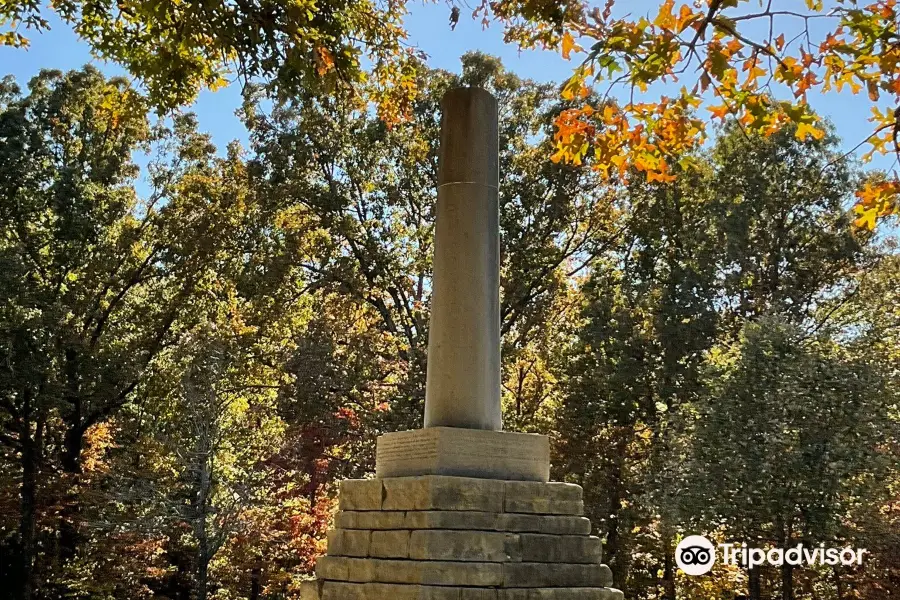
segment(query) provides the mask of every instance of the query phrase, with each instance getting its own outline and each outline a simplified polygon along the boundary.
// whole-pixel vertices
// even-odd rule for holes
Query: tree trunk
[[[261,593],[261,568],[258,566],[254,566],[251,571],[251,584],[249,600],[259,600]]]
[[[620,521],[621,503],[624,496],[624,490],[621,483],[624,470],[625,452],[627,444],[624,434],[616,445],[615,463],[608,479],[610,485],[607,512],[608,517],[606,530],[607,540],[605,547],[605,554],[608,558],[608,564],[612,572],[614,581],[617,587],[624,590],[627,579],[627,562],[621,551]]]
[[[36,497],[37,453],[34,442],[31,438],[29,431],[21,437],[22,444],[21,459],[22,475],[19,530],[21,547],[21,562],[20,572],[21,584],[19,596],[22,600],[31,600],[34,590],[34,564],[36,552]]]
[[[781,568],[782,583],[781,588],[782,586],[781,594],[782,600],[793,600],[794,595],[793,592],[793,566],[784,561]]]
[[[793,600],[794,595],[793,590],[793,566],[784,560],[781,567],[781,596],[782,600]],[[783,533],[781,546],[786,553],[793,538],[793,523],[789,518],[786,523],[782,527]]]
[[[80,510],[77,486],[81,475],[81,455],[83,444],[83,411],[79,373],[79,354],[74,348],[66,348],[64,368],[66,379],[65,401],[71,406],[65,420],[66,428],[61,462],[68,486],[60,516],[60,558],[62,562],[72,560],[76,557],[78,542],[78,517]]]
[[[748,592],[749,600],[761,600],[761,583],[759,566],[748,569]]]
[[[197,597],[198,600],[207,600],[208,594],[208,571],[209,561],[207,553],[206,543],[201,544],[200,559],[198,566]]]
[[[677,600],[676,593],[675,573],[674,564],[674,551],[671,542],[667,542],[664,551],[664,596],[665,600]]]
[[[201,435],[198,445],[200,459],[197,501],[197,521],[195,525],[195,535],[198,543],[197,560],[197,600],[207,600],[208,592],[208,567],[211,559],[210,548],[209,529],[207,519],[209,512],[209,495],[211,484],[211,476],[208,455],[207,439]]]
[[[68,480],[69,488],[65,495],[64,505],[61,511],[60,530],[60,557],[62,561],[72,560],[76,557],[79,538],[78,522],[80,511],[80,506],[78,494],[78,484],[82,470],[81,465],[81,456],[83,444],[83,436],[80,425],[73,423],[69,423],[65,438],[65,445],[61,461],[64,472]]]
[[[843,583],[840,576],[840,571],[838,567],[834,565],[832,572],[835,585],[836,593],[836,600],[844,600]]]

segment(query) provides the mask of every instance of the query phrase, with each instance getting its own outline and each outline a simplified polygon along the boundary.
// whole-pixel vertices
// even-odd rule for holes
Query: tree
[[[411,70],[415,53],[404,45],[405,32],[402,27],[404,2],[379,3],[368,0],[340,0],[325,2],[260,2],[249,0],[233,3],[175,2],[164,0],[149,2],[88,2],[68,0],[54,4],[49,8],[71,25],[79,37],[86,41],[99,56],[119,62],[143,83],[153,104],[167,111],[192,102],[201,88],[215,89],[229,83],[226,77],[233,72],[244,82],[261,77],[274,82],[285,97],[310,88],[330,92],[351,91],[368,84],[362,63],[373,64],[373,93],[379,97],[383,116],[391,121],[404,113],[415,92]],[[14,1],[0,7],[0,24],[11,28],[0,36],[0,44],[28,47],[28,40],[19,29],[49,29],[44,7],[29,1]]]
[[[799,140],[791,126],[768,136],[748,135],[732,120],[722,127],[712,153],[715,170],[710,191],[714,199],[707,205],[714,216],[723,248],[719,260],[717,280],[722,290],[722,315],[736,333],[746,319],[753,319],[775,311],[811,328],[821,328],[831,315],[821,307],[828,302],[839,304],[852,296],[857,276],[868,271],[879,255],[872,247],[872,237],[867,231],[852,231],[846,208],[862,177],[854,164],[840,160],[839,142],[830,131],[820,139]]]
[[[12,80],[4,80],[0,105],[0,126],[4,140],[0,184],[5,196],[0,211],[3,235],[0,250],[3,308],[2,438],[18,455],[21,472],[21,503],[19,533],[22,597],[29,598],[34,582],[39,479],[49,447],[58,451],[63,472],[74,476],[79,472],[83,437],[87,430],[120,406],[149,361],[164,343],[173,319],[166,310],[147,310],[148,329],[136,332],[126,323],[155,300],[154,250],[144,236],[150,222],[133,217],[136,198],[126,182],[135,174],[130,152],[150,134],[140,101],[121,80],[107,81],[94,69],[64,75],[45,71],[31,82],[31,94],[23,98]],[[68,533],[70,520],[63,518],[58,527]]]
[[[679,4],[665,0],[654,14],[637,18],[613,0],[607,0],[603,9],[586,3],[502,0],[478,5],[471,16],[501,22],[507,40],[524,48],[543,47],[561,50],[563,57],[584,56],[562,91],[564,99],[587,99],[590,84],[605,86],[601,102],[587,101],[562,113],[557,120],[555,159],[579,163],[591,149],[598,169],[624,179],[633,170],[664,182],[675,176],[673,166],[706,140],[707,124],[695,111],[705,103],[713,118],[735,117],[746,130],[769,135],[792,123],[799,139],[825,135],[807,100],[809,92],[866,91],[872,104],[874,130],[858,144],[869,143],[872,153],[900,152],[900,107],[878,106],[882,97],[900,98],[900,77],[896,74],[898,29],[896,0],[875,0],[861,7],[856,0],[805,0],[805,7],[784,9],[770,1],[716,0]],[[337,82],[358,88],[365,80],[363,55],[373,67],[376,101],[387,122],[411,116],[411,103],[417,93],[414,52],[404,46],[403,0],[382,5],[368,1],[316,3],[259,3],[250,1],[217,5],[194,2],[83,2],[68,0],[52,6],[99,55],[121,62],[146,85],[153,103],[168,109],[191,101],[200,88],[224,85],[223,75],[233,70],[245,81],[259,76],[268,79],[286,96],[305,90],[335,91]],[[877,220],[900,213],[900,182],[894,177],[862,187],[858,192],[856,225],[874,229]],[[49,27],[39,4],[18,0],[0,10],[0,23],[12,26],[1,42],[20,47],[29,42],[17,29]],[[649,101],[634,96],[646,93],[654,83],[680,83],[680,91]],[[606,101],[618,87],[629,99],[619,104]],[[450,28],[459,20],[460,6],[451,6]]]
[[[605,99],[619,88],[629,98],[621,103],[589,104],[563,113],[558,121],[556,159],[577,162],[591,149],[598,167],[619,178],[627,177],[632,169],[645,173],[650,180],[668,181],[674,177],[674,165],[707,139],[707,123],[696,111],[704,105],[714,119],[735,118],[744,131],[772,135],[790,124],[797,139],[822,138],[826,133],[807,100],[810,92],[839,92],[846,87],[855,94],[865,90],[872,105],[873,131],[855,146],[870,145],[864,158],[896,151],[900,142],[900,113],[877,103],[884,98],[900,99],[900,79],[897,74],[897,3],[893,0],[877,0],[863,7],[854,0],[829,2],[806,0],[806,7],[788,8],[760,0],[757,7],[748,0],[714,0],[676,5],[674,0],[662,2],[657,13],[635,19],[630,13],[620,16],[616,0],[607,0],[604,9],[586,7],[559,29],[553,24],[531,21],[519,34],[520,43],[538,42],[560,48],[565,59],[577,54],[584,58],[562,91],[565,98],[584,97],[590,84],[603,86]],[[900,188],[895,177],[863,186],[857,191],[856,225],[874,229],[877,219],[900,213]],[[680,84],[680,91],[651,102],[639,97],[655,83]]]
[[[272,232],[271,217],[248,191],[243,167],[236,156],[214,160],[208,138],[197,133],[192,117],[177,117],[171,130],[161,127],[150,133],[144,101],[120,79],[106,80],[97,70],[90,68],[70,73],[44,72],[30,83],[30,94],[23,97],[12,81],[4,80],[0,124],[4,140],[0,183],[5,199],[0,210],[0,241],[3,367],[0,376],[2,442],[16,455],[21,475],[21,504],[18,542],[21,546],[20,595],[27,599],[33,592],[39,512],[51,506],[59,539],[54,560],[63,564],[75,560],[82,537],[81,492],[91,432],[120,413],[182,332],[207,319],[202,298],[217,297],[215,308],[237,322],[252,321],[240,301],[242,293],[275,300],[257,307],[253,317],[265,322],[275,313],[293,305],[297,290],[283,284],[298,273],[291,258],[302,255],[300,235],[275,229],[267,247],[255,232]],[[132,185],[136,172],[131,152],[156,139],[164,155],[148,169],[153,190],[147,201],[139,200]],[[266,277],[228,277],[225,259],[244,263],[245,273],[264,272]]]
[[[623,238],[593,263],[588,281],[581,288],[581,317],[565,371],[565,401],[555,424],[562,463],[559,471],[569,474],[585,487],[591,512],[606,539],[606,551],[617,585],[635,593],[657,583],[639,573],[658,571],[653,565],[635,569],[636,531],[655,527],[651,511],[661,510],[657,504],[648,505],[654,471],[669,452],[668,413],[699,394],[699,360],[716,335],[718,319],[715,309],[715,265],[720,240],[708,209],[711,177],[708,169],[665,186],[636,179],[625,192],[628,210]],[[664,526],[652,559],[663,558],[664,586],[674,586],[674,549],[670,519]]]
[[[828,339],[808,338],[801,328],[772,316],[746,326],[738,343],[711,352],[709,396],[689,407],[692,425],[690,454],[684,464],[691,486],[690,512],[705,514],[710,522],[757,546],[766,545],[787,549],[802,541],[808,547],[822,542],[829,546],[843,546],[851,533],[842,518],[857,504],[887,502],[889,490],[884,484],[895,460],[887,448],[896,438],[897,431],[891,410],[897,399],[876,352],[855,356]],[[794,600],[794,568],[786,563],[781,569],[781,599]]]
[[[805,336],[824,335],[852,358],[859,352],[835,331],[846,323],[851,330],[875,315],[875,305],[889,306],[894,297],[873,291],[862,296],[860,282],[884,256],[868,233],[851,230],[845,208],[859,175],[850,163],[834,163],[837,142],[832,136],[801,141],[788,129],[770,136],[747,134],[736,124],[724,126],[710,152],[693,157],[694,165],[672,182],[651,182],[634,176],[619,196],[624,230],[620,240],[590,264],[589,277],[579,289],[580,313],[562,374],[563,404],[555,416],[557,471],[586,486],[586,509],[598,523],[617,584],[642,597],[671,599],[686,594],[719,599],[718,590],[738,590],[742,573],[717,571],[709,586],[690,586],[675,577],[673,550],[678,536],[709,526],[719,515],[699,520],[709,499],[716,497],[685,463],[689,462],[691,444],[701,446],[704,438],[695,431],[685,433],[683,415],[693,413],[719,381],[709,376],[708,356],[714,347],[734,345],[743,329],[777,311]],[[736,526],[720,531],[714,527],[704,531],[733,539],[749,533]],[[731,414],[734,434],[739,436],[747,420]],[[881,420],[873,420],[881,436],[891,431],[881,412]],[[703,455],[699,469],[714,466],[712,453]],[[844,356],[841,373],[852,378],[853,369]],[[852,467],[866,469],[862,457]],[[876,386],[866,382],[855,393]],[[894,322],[884,314],[884,327]],[[716,402],[732,402],[723,394]],[[734,512],[749,517],[751,510]]]
[[[463,56],[463,73],[459,77],[440,71],[423,71],[418,86],[424,91],[413,108],[414,119],[391,129],[353,105],[306,95],[278,105],[268,114],[248,104],[246,114],[258,170],[270,197],[279,199],[294,218],[310,221],[327,233],[316,260],[303,266],[323,282],[318,292],[335,310],[374,325],[380,335],[365,334],[377,344],[368,370],[380,378],[380,394],[332,396],[336,403],[375,415],[386,429],[417,427],[421,420],[425,373],[434,195],[437,167],[440,98],[452,85],[477,84],[492,90],[500,102],[501,168],[508,173],[500,188],[501,227],[505,242],[501,268],[501,328],[508,362],[541,332],[543,318],[553,311],[569,273],[575,272],[611,238],[612,210],[594,172],[554,164],[549,160],[550,126],[560,108],[553,87],[523,80],[505,71],[499,61],[479,54]],[[348,383],[335,382],[333,392],[344,393]],[[389,402],[391,410],[371,413],[382,402]],[[343,298],[334,304],[326,299],[333,293]],[[357,361],[357,351],[340,351]]]

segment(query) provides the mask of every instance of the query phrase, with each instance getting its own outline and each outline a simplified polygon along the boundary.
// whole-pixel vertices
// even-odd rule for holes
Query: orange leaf
[[[708,107],[708,110],[712,113],[713,117],[721,119],[725,118],[729,111],[729,107],[724,104],[718,106]]]
[[[573,36],[568,32],[564,32],[562,39],[562,55],[564,59],[569,60],[571,52],[576,49],[576,45]]]
[[[785,37],[783,33],[782,34],[778,36],[775,40],[776,47],[779,51],[783,50],[785,43]]]
[[[316,49],[316,66],[317,72],[320,76],[324,75],[333,69],[335,65],[333,55],[328,49],[323,46],[318,46]]]

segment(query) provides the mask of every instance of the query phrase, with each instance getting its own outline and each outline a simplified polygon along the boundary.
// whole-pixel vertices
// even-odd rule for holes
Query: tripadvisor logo
[[[715,549],[714,545],[706,538],[702,536],[693,535],[685,538],[678,544],[675,553],[675,558],[677,566],[685,573],[689,575],[702,575],[708,573],[712,568],[716,560]]]
[[[826,565],[835,566],[839,564],[846,566],[861,565],[863,557],[868,551],[864,549],[842,548],[825,548],[824,543],[814,548],[801,544],[787,549],[777,548],[766,550],[733,543],[724,543],[717,546],[721,551],[723,564],[741,566],[748,568],[764,565],[779,566],[786,564],[796,566],[804,564],[809,565]],[[704,536],[691,535],[685,538],[676,546],[675,557],[677,567],[687,575],[702,575],[708,573],[716,562],[716,546]]]

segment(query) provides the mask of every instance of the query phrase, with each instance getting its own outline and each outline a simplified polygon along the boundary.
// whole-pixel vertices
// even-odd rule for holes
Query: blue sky
[[[479,21],[469,19],[465,8],[455,31],[451,31],[448,24],[450,9],[446,3],[428,4],[411,2],[407,22],[411,43],[426,52],[431,66],[454,71],[459,71],[459,57],[467,51],[476,49],[501,57],[508,69],[522,76],[542,81],[560,81],[570,73],[574,63],[563,60],[557,53],[542,51],[520,52],[516,47],[503,43],[501,27],[494,25],[484,31]],[[31,46],[27,51],[0,46],[0,76],[11,72],[23,85],[42,68],[73,69],[90,62],[110,74],[124,74],[122,68],[92,58],[87,45],[79,41],[65,23],[51,18],[52,30],[41,34],[30,32]],[[246,133],[234,113],[240,102],[240,95],[236,85],[216,92],[203,92],[192,109],[198,114],[201,128],[211,134],[217,146],[223,151],[228,142],[235,139],[246,142]],[[831,119],[848,149],[864,139],[871,130],[869,101],[867,97],[833,93],[826,96],[813,96],[811,100],[815,109],[821,114]],[[640,0],[626,5],[634,12],[649,12],[658,2]],[[877,157],[870,166],[888,168],[893,162],[893,157]],[[648,94],[648,101],[659,96],[655,95]]]

